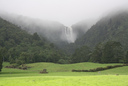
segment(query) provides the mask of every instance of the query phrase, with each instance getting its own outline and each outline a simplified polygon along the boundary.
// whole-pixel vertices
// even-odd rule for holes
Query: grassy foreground
[[[25,77],[12,77],[10,78],[8,77],[0,79],[0,86],[128,86],[128,76],[120,75],[122,76],[108,75],[101,75],[99,76],[39,76],[35,77],[37,76]]]
[[[99,72],[89,72],[91,73],[85,72],[78,72],[80,73],[75,72],[71,72],[72,69],[87,69],[99,67],[102,67],[110,65],[116,65],[114,64],[102,64],[90,63],[86,63],[68,64],[63,64],[65,65],[50,63],[35,63],[31,64],[27,64],[27,66],[29,66],[33,67],[27,70],[12,69],[4,68],[3,68],[1,73],[0,76],[0,86],[128,86],[128,66],[112,69]],[[47,69],[49,73],[47,74],[40,74],[39,71],[43,69],[45,68]],[[9,63],[4,63],[4,66],[9,65]]]

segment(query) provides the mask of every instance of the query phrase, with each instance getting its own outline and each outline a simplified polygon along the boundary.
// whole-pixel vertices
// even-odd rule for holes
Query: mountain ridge
[[[102,42],[106,42],[110,40],[121,42],[122,45],[127,49],[128,49],[127,42],[128,44],[128,37],[127,39],[128,35],[128,12],[122,12],[124,13],[119,13],[114,15],[105,17],[100,20],[94,25],[85,33],[83,37],[77,40],[76,40],[75,44],[81,46],[86,45],[92,48],[94,48],[98,43]]]

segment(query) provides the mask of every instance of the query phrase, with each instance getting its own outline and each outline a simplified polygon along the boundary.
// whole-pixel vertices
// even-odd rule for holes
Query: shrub
[[[112,66],[100,67],[94,69],[86,70],[74,70],[73,68],[72,72],[94,72],[101,71],[114,68],[119,67],[128,66],[128,64],[124,64],[122,65],[116,65]]]
[[[42,69],[44,70],[39,72],[41,73],[48,73],[47,70],[48,69]]]
[[[102,67],[98,67],[97,69],[96,67],[96,71],[101,71],[106,69]]]
[[[76,70],[72,69],[72,72],[76,72]]]
[[[96,72],[96,69],[89,69],[91,70],[87,70],[90,72]]]
[[[106,69],[110,69],[114,67],[112,66],[107,66]]]
[[[81,72],[88,72],[88,70],[81,70]]]
[[[124,65],[115,65],[112,67],[122,67]]]
[[[28,69],[26,65],[25,67],[22,67],[23,70],[27,70]]]
[[[123,64],[123,66],[128,66],[128,64]]]

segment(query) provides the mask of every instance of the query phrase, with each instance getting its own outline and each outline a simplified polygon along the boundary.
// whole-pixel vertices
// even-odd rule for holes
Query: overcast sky
[[[73,24],[82,20],[97,18],[100,18],[104,14],[110,12],[108,11],[116,10],[122,8],[126,8],[128,5],[128,0],[0,0],[0,12],[4,11],[10,13],[12,13],[16,14],[30,17],[35,18],[43,19],[44,20],[48,20],[57,21],[65,25],[69,26]]]

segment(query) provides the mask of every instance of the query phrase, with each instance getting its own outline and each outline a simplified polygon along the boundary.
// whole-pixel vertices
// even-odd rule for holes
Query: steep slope
[[[77,36],[76,40],[77,39],[81,37],[86,33],[88,29],[90,29],[91,26],[96,23],[97,20],[95,19],[96,20],[92,19],[94,20],[91,19],[89,20],[84,20],[72,25],[73,31],[73,33],[77,35]]]
[[[2,56],[3,60],[5,61],[9,61],[11,63],[15,63],[15,62],[19,64],[34,62],[38,62],[42,61],[49,62],[58,62],[60,58],[64,57],[64,55],[58,51],[58,49],[51,43],[47,41],[42,37],[41,40],[37,33],[33,33],[32,35],[28,34],[27,32],[12,24],[6,21],[1,18],[0,19],[0,51],[3,51]]]
[[[10,15],[6,13],[4,13],[0,15],[2,18],[12,23],[13,24],[15,24],[17,26],[22,27],[20,28],[26,31],[31,34],[35,33],[36,31],[37,33],[41,38],[45,38],[46,39],[52,43],[53,43],[58,47],[62,49],[63,47],[64,49],[64,46],[68,45],[67,36],[66,38],[65,31],[65,26],[62,24],[58,22],[52,21],[43,20],[30,18],[25,16],[15,15]]]
[[[83,37],[78,39],[75,44],[78,46],[81,46],[86,45],[92,48],[94,48],[96,44],[98,44],[100,42],[105,42],[109,40],[117,41],[121,43],[124,47],[126,49],[128,49],[128,44],[127,46],[128,42],[128,12],[122,12],[109,16],[103,18],[90,28]]]
[[[91,20],[93,19],[89,20],[84,20],[76,23],[71,26],[72,27],[72,31],[74,32],[72,32],[75,37],[74,37],[76,40],[80,38],[86,33],[88,29],[90,29],[91,26],[96,23],[96,20]],[[74,53],[74,52],[78,47],[79,46],[74,43],[69,43],[71,44],[67,43],[66,45],[66,43],[62,46],[64,47],[61,47],[62,50],[66,52],[66,54],[70,54]],[[64,43],[63,41],[62,45]]]
[[[57,47],[66,52],[73,52],[71,51],[75,49],[70,49],[70,47],[68,47],[72,44],[69,45],[70,41],[72,41],[69,36],[71,35],[71,33],[75,35],[72,36],[78,36],[76,37],[72,37],[75,39],[80,37],[84,35],[87,30],[88,28],[89,30],[90,24],[85,24],[88,22],[82,21],[77,23],[71,26],[72,28],[71,32],[69,31],[70,27],[67,27],[62,24],[58,22],[53,21],[49,21],[37,19],[35,19],[23,16],[17,15],[11,15],[4,13],[6,14],[1,14],[0,16],[4,19],[10,22],[15,25],[20,27],[24,30],[31,34],[35,33],[36,31],[37,33],[40,37],[44,39],[44,38],[51,42],[52,43],[54,43]],[[70,35],[68,36],[66,35]]]
[[[60,23],[55,21],[51,21],[36,19],[30,18],[25,16],[15,15],[11,15],[4,13],[6,14],[1,14],[1,17],[6,20],[12,23],[13,24],[14,24],[22,28],[22,29],[27,31],[27,32],[32,34],[36,32],[42,37],[44,37],[50,41],[54,43],[56,43],[63,40],[61,38],[62,30],[64,29],[64,25],[63,25]]]

